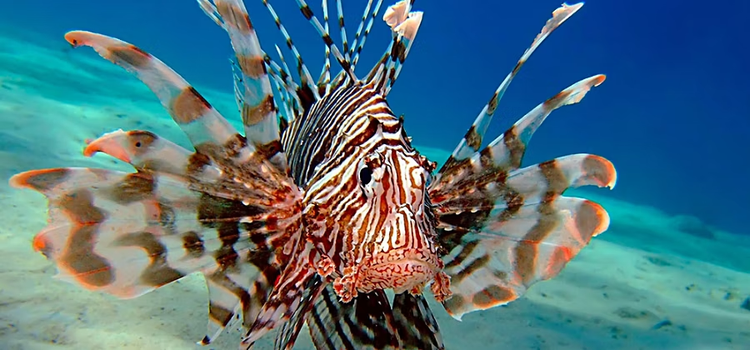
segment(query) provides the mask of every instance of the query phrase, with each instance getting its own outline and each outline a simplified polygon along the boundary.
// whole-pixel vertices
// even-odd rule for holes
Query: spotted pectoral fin
[[[58,266],[61,277],[80,284],[89,289],[100,290],[122,298],[135,297],[196,271],[216,269],[220,267],[211,246],[221,246],[222,234],[212,227],[204,225],[196,216],[201,200],[200,195],[188,189],[184,182],[170,175],[148,172],[128,173],[96,169],[62,168],[31,171],[15,175],[11,180],[11,185],[34,189],[45,195],[49,201],[49,225],[34,237],[34,248],[43,253]]]
[[[423,295],[413,295],[409,293],[403,293],[395,295],[392,308],[394,316],[394,320],[402,344],[401,348],[405,349],[434,350],[445,349],[439,327],[425,298]]]
[[[307,321],[311,336],[316,349],[338,350],[343,349],[403,349],[400,334],[405,323],[397,323],[390,306],[386,293],[382,290],[378,290],[368,293],[360,293],[349,303],[342,303],[330,284],[328,285],[317,299],[313,308],[307,316]]]
[[[567,188],[585,185],[614,186],[617,174],[611,163],[600,157],[580,153],[513,171],[506,176],[484,176],[471,183],[472,192],[460,197],[443,198],[437,207],[439,238],[450,253],[443,258],[446,264],[445,271],[451,278],[452,297],[443,304],[456,319],[467,312],[484,309],[503,304],[520,297],[532,283],[553,277],[595,236],[607,229],[609,222],[608,214],[600,205],[584,199],[561,196]]]
[[[199,155],[207,157],[216,162],[222,161],[230,165],[242,165],[252,158],[256,163],[262,160],[277,168],[281,174],[286,175],[286,164],[284,155],[280,155],[281,146],[279,141],[255,142],[257,132],[270,135],[268,139],[278,138],[278,128],[277,124],[266,126],[270,119],[276,120],[266,115],[275,114],[275,109],[262,106],[255,112],[263,117],[257,117],[263,120],[258,126],[263,132],[253,129],[250,143],[191,85],[159,59],[131,44],[118,39],[86,31],[71,31],[64,36],[73,47],[84,46],[91,47],[104,58],[132,73],[152,90],[159,100],[188,138]]]
[[[243,324],[252,324],[278,274],[274,253],[286,232],[284,228],[293,226],[295,215],[292,210],[281,205],[265,206],[246,192],[236,194],[251,199],[244,203],[224,198],[219,187],[189,183],[183,176],[145,170],[134,173],[82,168],[62,168],[31,171],[13,176],[10,181],[13,186],[37,190],[47,197],[49,204],[49,224],[33,238],[34,249],[41,252],[57,265],[60,278],[83,286],[88,289],[102,291],[124,299],[136,297],[195,272],[204,273],[209,285],[209,332],[202,342],[209,343],[232,319],[243,316]],[[196,186],[208,192],[195,191]]]
[[[469,228],[477,228],[496,205],[501,204],[502,208],[541,202],[547,196],[559,195],[569,188],[591,185],[611,188],[615,187],[617,175],[613,164],[603,157],[587,154],[573,154],[507,173],[501,170],[492,171],[492,169],[480,175],[470,177],[448,187],[433,188],[430,193],[433,203],[439,206],[438,212],[443,223]]]
[[[475,181],[481,177],[499,177],[508,172],[519,168],[529,143],[533,135],[550,114],[558,108],[580,102],[592,88],[598,86],[607,78],[603,75],[596,75],[577,82],[538,105],[517,121],[513,126],[491,142],[488,146],[461,159],[451,156],[439,172],[438,178],[432,187],[435,195],[439,197],[452,191],[456,188]],[[477,150],[479,145],[475,144]]]
[[[443,303],[446,309],[453,317],[460,319],[463,314],[505,304],[518,298],[534,283],[556,276],[568,262],[588,244],[591,238],[606,230],[609,224],[609,216],[601,206],[585,199],[566,197],[559,197],[552,201],[525,205],[513,213],[502,214],[488,218],[480,229],[463,235],[460,245],[456,247],[445,257],[446,265],[445,271],[451,278],[451,290],[454,296]]]

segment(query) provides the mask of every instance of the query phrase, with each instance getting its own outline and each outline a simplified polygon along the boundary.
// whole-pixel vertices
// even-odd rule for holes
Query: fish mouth
[[[419,293],[424,285],[432,280],[436,274],[440,269],[435,263],[431,262],[429,256],[423,253],[413,249],[401,249],[399,250],[392,250],[382,256],[365,270],[365,276],[364,280],[370,281],[370,285],[380,289],[393,289],[396,294],[408,291],[415,293]]]

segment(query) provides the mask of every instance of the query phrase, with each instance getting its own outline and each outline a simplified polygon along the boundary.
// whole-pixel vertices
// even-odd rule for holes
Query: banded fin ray
[[[371,9],[372,0],[368,0],[368,3],[364,11],[362,18],[351,47],[350,48],[350,56],[352,56],[352,65],[355,69],[361,53],[363,49],[367,38],[368,37],[375,19],[384,0],[377,0],[375,7]]]
[[[280,268],[275,264],[273,251],[267,247],[261,246],[251,250],[238,252],[238,259],[245,262],[227,270],[206,274],[206,279],[209,295],[209,318],[207,335],[199,342],[202,346],[209,344],[221,334],[225,328],[235,321],[239,321],[243,328],[248,328],[254,323],[268,298],[269,291],[273,287],[273,283],[280,273]]]
[[[408,293],[395,294],[393,305],[392,306],[396,327],[402,343],[401,348],[405,349],[432,350],[441,350],[445,348],[439,326],[430,308],[424,295],[412,295]]]
[[[315,301],[323,290],[325,282],[319,275],[309,279],[304,289],[304,292],[301,298],[301,306],[296,309],[290,316],[289,320],[281,325],[281,328],[278,332],[274,344],[274,349],[279,350],[283,349],[288,350],[292,349],[309,313],[313,308]]]
[[[376,65],[372,68],[365,81],[374,84],[382,95],[386,96],[395,83],[397,78],[400,73],[402,65],[406,59],[414,40],[420,26],[423,14],[421,11],[411,11],[411,6],[412,0],[402,0],[388,7],[382,19],[390,26],[392,33],[392,40],[384,54]]]
[[[448,172],[454,167],[459,166],[456,163],[468,158],[477,153],[482,145],[484,136],[501,99],[514,78],[528,59],[549,35],[583,6],[583,2],[571,5],[564,4],[553,12],[553,17],[547,21],[541,31],[535,38],[531,45],[517,62],[512,71],[506,76],[497,89],[488,103],[486,104],[454,151],[451,156],[442,167],[441,172]]]
[[[296,0],[303,15],[318,33],[326,46],[325,63],[318,81],[317,89],[313,88],[312,79],[303,62],[300,54],[275,11],[268,1],[264,0],[264,3],[274,19],[289,48],[294,54],[298,67],[302,90],[298,90],[298,94],[302,100],[311,101],[318,101],[324,95],[344,85],[359,81],[355,75],[354,68],[371,28],[373,21],[381,6],[383,0],[379,0],[373,8],[371,0],[367,3],[362,19],[355,36],[355,40],[350,47],[343,23],[342,2],[337,0],[337,12],[339,19],[339,28],[344,48],[340,50],[331,37],[328,25],[328,11],[327,2],[323,2],[323,23],[317,18],[305,0]],[[362,81],[366,84],[375,84],[384,96],[389,92],[401,71],[401,67],[407,56],[422,19],[422,12],[416,11],[410,11],[412,1],[402,0],[389,7],[383,18],[391,28],[393,35],[393,39],[380,61]],[[331,79],[330,68],[328,61],[329,53],[334,56],[342,68],[341,72]],[[312,103],[303,101],[303,109],[307,110]],[[310,98],[303,97],[307,95],[315,95]]]
[[[383,18],[391,28],[396,37],[393,43],[393,50],[391,54],[391,64],[386,68],[388,79],[385,95],[390,92],[403,67],[403,64],[407,57],[410,51],[422,20],[423,12],[419,11],[411,11],[412,0],[398,3],[388,8]]]
[[[293,81],[289,73],[289,68],[279,47],[275,44],[275,48],[279,56],[282,66],[281,66],[266,55],[266,63],[269,68],[269,72],[272,77],[282,92],[282,102],[285,113],[286,121],[289,122],[302,116],[302,101],[299,96],[298,92],[302,91],[297,83]]]
[[[272,218],[276,213],[272,206],[248,206],[194,190],[181,176],[144,170],[135,173],[83,168],[62,168],[31,171],[11,177],[11,186],[35,189],[45,195],[49,202],[49,224],[34,237],[34,247],[57,265],[61,279],[123,298],[134,298],[195,272],[203,272],[209,284],[209,335],[204,338],[205,343],[217,336],[232,317],[242,315],[251,323],[253,306],[263,302],[264,294],[253,289],[265,275],[274,271],[270,238],[274,233],[257,224]],[[224,281],[223,285],[233,288],[217,288],[215,281]]]
[[[298,84],[297,95],[302,105],[301,107],[305,110],[309,109],[310,106],[321,98],[319,90],[315,83],[309,70],[305,64],[302,57],[288,32],[282,23],[280,18],[272,6],[267,0],[263,0],[263,3],[273,18],[275,23],[285,40],[288,49],[292,51],[296,63],[297,71],[300,81]]]
[[[312,246],[300,234],[288,238],[285,249],[291,249],[281,272],[274,284],[254,323],[247,328],[240,345],[241,349],[251,349],[256,341],[269,332],[300,317],[300,312],[308,309],[310,294],[314,295],[316,291],[304,289],[308,286],[315,285],[314,281],[317,276],[315,269],[309,263],[314,260]],[[290,348],[296,339],[296,333],[286,330],[277,343],[276,348]]]
[[[460,161],[451,160],[451,165],[446,164],[439,172],[432,188],[435,196],[439,197],[444,187],[452,188],[462,186],[473,181],[479,177],[503,174],[519,168],[528,145],[533,135],[539,127],[552,112],[560,107],[580,102],[592,88],[600,85],[605,79],[605,75],[595,75],[575,83],[537,106],[517,121],[514,125],[499,136],[483,149]]]
[[[205,160],[205,164],[190,172],[193,153],[186,149],[166,139],[146,130],[136,130],[126,131],[118,130],[103,135],[87,144],[84,150],[83,154],[88,157],[100,152],[104,153],[129,164],[139,171],[152,171],[187,177],[193,177],[206,182],[217,182],[221,176],[221,172],[209,159]]]
[[[605,210],[597,204],[587,200],[561,196],[568,188],[589,185],[612,188],[616,182],[616,173],[612,164],[604,158],[586,154],[577,154],[512,171],[505,177],[501,173],[478,178],[472,183],[465,182],[462,187],[452,188],[454,193],[435,195],[435,201],[440,239],[449,252],[443,259],[446,263],[445,271],[451,278],[452,298],[444,302],[445,309],[458,320],[467,312],[489,308],[515,300],[533,283],[553,277],[594,237],[608,228],[609,218]]]
[[[359,60],[360,55],[364,47],[367,38],[369,34],[382,5],[383,0],[378,0],[373,9],[372,5],[372,0],[369,0],[364,11],[363,16],[357,31],[355,34],[355,38],[350,48],[350,53],[352,70],[354,71]],[[333,88],[331,89],[339,87],[343,84],[345,75],[342,70],[329,85]],[[364,33],[362,31],[364,27]]]
[[[131,164],[138,172],[130,174],[97,169],[57,169],[33,171],[19,174],[10,181],[13,185],[37,190],[49,198],[50,225],[35,237],[36,247],[47,254],[73,282],[121,297],[135,297],[198,270],[206,276],[209,290],[209,331],[200,343],[209,344],[232,320],[241,318],[245,327],[253,325],[292,247],[289,242],[300,236],[299,227],[301,191],[286,173],[286,161],[274,163],[281,148],[279,141],[257,147],[240,134],[189,84],[161,61],[133,45],[115,38],[84,31],[71,31],[64,38],[74,46],[91,46],[104,58],[131,72],[151,89],[194,146],[194,153],[147,131],[116,131],[91,142],[83,152],[87,155],[102,152]],[[200,248],[202,261],[172,261],[170,253],[178,254],[188,242]],[[123,240],[128,247],[119,249],[110,245]],[[174,232],[174,222],[188,227]],[[79,255],[65,256],[65,251],[81,251]],[[82,273],[67,273],[73,267],[82,269]],[[224,17],[215,16],[216,21],[224,24]],[[182,243],[179,234],[192,241]]]
[[[421,350],[432,349],[444,349],[444,347],[437,323],[423,295],[414,296],[408,293],[396,294],[392,307],[384,291],[380,290],[359,295],[348,303],[341,302],[329,284],[320,294],[307,318],[310,334],[316,349],[338,350],[343,349],[417,349]]]
[[[334,56],[342,68],[344,73],[353,81],[357,79],[352,69],[348,51],[347,48],[348,43],[346,39],[346,34],[343,19],[342,6],[340,0],[337,0],[337,9],[342,40],[344,44],[344,52],[343,54],[330,36],[330,33],[323,27],[318,19],[307,4],[305,0],[296,0],[302,14],[309,22],[318,33],[326,46]]]
[[[326,45],[324,49],[324,63],[321,74],[318,81],[318,87],[323,91],[322,94],[325,95],[330,93],[331,70],[330,55],[330,48]],[[330,33],[329,28],[328,0],[322,0],[321,2],[322,7],[324,28],[324,32]]]
[[[280,144],[280,133],[271,83],[267,71],[262,50],[259,41],[242,0],[198,0],[199,4],[206,14],[216,22],[228,33],[235,55],[241,78],[236,86],[238,94],[242,97],[241,115],[246,139],[251,146],[266,153],[267,158],[282,171],[287,172],[286,159]]]
[[[102,57],[123,68],[134,75],[151,89],[174,120],[184,132],[194,147],[200,152],[203,148],[224,149],[230,144],[237,145],[236,141],[239,135],[224,117],[217,111],[189,84],[179,75],[157,58],[131,44],[118,39],[86,31],[72,31],[65,34],[65,38],[73,47],[90,46]],[[254,152],[246,145],[242,145],[236,152],[238,162]]]
[[[344,56],[344,60],[350,64],[351,64],[350,49],[348,40],[347,33],[345,26],[345,17],[344,17],[342,0],[336,0],[337,12],[340,33],[341,37],[342,47],[342,51]]]
[[[445,257],[446,263],[445,271],[451,278],[452,297],[442,303],[450,315],[459,320],[465,313],[486,309],[505,304],[518,298],[534,283],[554,277],[574,257],[588,244],[591,238],[606,230],[609,224],[609,216],[601,206],[585,199],[560,196],[541,203],[503,209],[495,208],[496,215],[490,215],[482,222],[481,227],[475,229],[454,225],[447,235],[460,243]]]

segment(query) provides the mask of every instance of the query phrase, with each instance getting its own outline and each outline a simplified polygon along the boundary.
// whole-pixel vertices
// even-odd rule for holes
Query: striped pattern
[[[62,278],[78,283],[89,289],[103,291],[122,298],[135,297],[194,272],[201,271],[208,280],[210,293],[209,332],[204,341],[214,339],[235,315],[244,315],[244,322],[251,324],[265,300],[265,292],[277,277],[279,267],[274,260],[273,252],[279,240],[285,240],[283,229],[298,218],[296,212],[279,210],[270,199],[249,200],[256,196],[251,189],[220,181],[214,184],[185,181],[185,177],[167,173],[144,170],[134,173],[124,173],[105,170],[68,168],[32,171],[14,176],[11,180],[13,186],[32,188],[44,194],[49,200],[50,224],[34,238],[34,248],[57,263]],[[247,205],[227,197],[246,197]],[[283,230],[274,230],[265,223],[272,222]]]
[[[279,144],[279,129],[273,92],[264,61],[264,54],[261,48],[256,34],[242,0],[216,0],[212,3],[208,0],[198,0],[199,4],[204,11],[208,15],[228,33],[236,56],[236,62],[240,69],[241,77],[238,92],[241,97],[241,114],[246,138],[250,141],[249,145],[251,149],[261,151],[276,166],[283,171],[287,170],[286,160]]]
[[[443,166],[443,171],[449,171],[457,163],[469,157],[479,151],[482,145],[484,136],[496,111],[500,100],[514,78],[528,59],[549,35],[583,6],[583,2],[572,5],[564,4],[553,12],[553,17],[547,21],[541,31],[535,38],[531,45],[524,53],[515,66],[502,82],[493,95],[488,103],[484,107],[464,137]]]
[[[280,50],[281,66],[267,58],[267,63],[281,91],[292,92],[284,110],[291,111],[299,110],[284,128],[282,143],[295,184],[306,190],[302,203],[305,232],[309,245],[296,244],[292,249],[296,258],[282,274],[255,325],[246,333],[243,344],[249,347],[265,333],[289,320],[297,324],[285,326],[276,341],[283,346],[291,346],[299,323],[299,309],[307,307],[306,290],[289,287],[307,285],[319,275],[333,282],[333,290],[345,303],[356,299],[358,294],[390,288],[420,294],[424,285],[433,280],[432,288],[440,301],[449,295],[448,278],[441,270],[443,262],[438,258],[434,232],[434,218],[429,207],[425,190],[433,164],[413,150],[403,129],[403,122],[395,117],[383,98],[397,76],[398,66],[404,61],[421,16],[414,16],[403,1],[393,6],[401,11],[399,16],[388,20],[394,32],[394,39],[387,52],[397,49],[405,53],[381,61],[377,73],[360,82],[356,79],[351,61],[354,48],[348,46],[341,1],[337,3],[343,51],[335,45],[328,30],[327,4],[323,6],[324,24],[319,21],[304,0],[297,1],[303,15],[320,35],[326,47],[326,58],[332,53],[343,70],[328,84],[329,69],[326,63],[320,80],[326,85],[313,88],[308,70],[288,33],[271,5],[264,1],[294,57],[300,81],[292,82]],[[364,16],[375,16],[381,6],[379,1],[372,12],[367,8]],[[314,270],[306,270],[306,259],[313,261]],[[361,51],[368,29],[357,46]],[[337,323],[330,321],[325,327],[334,327]]]
[[[394,145],[402,144],[398,119],[394,117],[384,98],[370,88],[359,85],[337,89],[314,105],[299,119],[292,121],[283,136],[282,143],[289,156],[289,161],[293,177],[300,185],[307,188],[313,176],[335,171],[334,169],[316,171],[316,167],[325,159],[337,157],[342,160],[358,161],[357,155],[362,155],[369,149],[356,149],[367,141],[381,141],[372,138],[379,132],[383,133],[382,139]],[[343,133],[360,137],[342,137]],[[330,164],[344,166],[348,164]]]
[[[561,196],[566,189],[583,185],[614,186],[616,175],[612,164],[600,157],[582,154],[565,157],[509,172],[507,177],[487,175],[475,178],[469,191],[462,187],[452,188],[453,193],[435,194],[441,241],[449,252],[445,257],[445,270],[451,278],[453,297],[444,304],[449,313],[459,319],[464,313],[504,304],[521,296],[533,283],[553,277],[589,242],[590,238],[604,231],[609,225],[608,214],[598,204],[582,199]]]
[[[92,289],[101,290],[124,298],[135,297],[198,270],[206,276],[210,295],[208,332],[202,341],[205,345],[216,337],[232,319],[241,317],[246,328],[254,324],[287,257],[274,253],[289,241],[300,238],[301,192],[287,175],[286,162],[281,153],[278,127],[269,134],[248,133],[249,139],[239,133],[188,83],[158,59],[129,43],[90,32],[74,31],[64,36],[72,46],[91,46],[103,57],[131,72],[150,88],[193,144],[194,153],[147,131],[117,131],[103,136],[89,143],[84,151],[87,156],[102,152],[131,164],[138,173],[128,174],[96,169],[53,169],[33,171],[17,175],[10,181],[14,186],[33,188],[49,198],[50,224],[35,237],[35,248],[57,263],[62,276]],[[251,114],[246,114],[246,129],[262,125],[266,117],[248,119]],[[244,67],[248,77],[259,77],[260,71]],[[229,10],[224,16],[232,15],[237,22],[237,11]],[[247,30],[250,25],[245,25],[235,25]]]
[[[583,5],[564,5],[557,10],[482,111],[454,152],[433,180],[435,165],[412,148],[401,118],[396,117],[385,99],[398,77],[421,24],[422,12],[412,11],[413,0],[402,0],[386,9],[383,17],[393,37],[382,57],[361,81],[354,70],[382,1],[368,1],[351,44],[344,22],[342,0],[335,1],[342,48],[335,44],[329,30],[327,0],[322,3],[323,23],[304,0],[296,2],[325,45],[325,63],[316,83],[270,2],[263,0],[292,53],[298,80],[293,77],[278,46],[278,62],[263,51],[242,0],[197,0],[207,16],[228,33],[234,52],[235,90],[245,132],[242,136],[192,86],[154,56],[122,40],[78,30],[65,35],[72,46],[88,46],[146,83],[191,142],[194,150],[187,150],[146,130],[114,131],[87,143],[84,156],[102,152],[132,165],[135,173],[73,168],[35,170],[13,176],[11,185],[37,190],[48,198],[50,222],[34,239],[34,248],[56,263],[62,278],[124,298],[135,297],[198,271],[205,275],[209,293],[209,326],[201,344],[209,344],[231,323],[241,324],[245,331],[240,348],[250,349],[266,333],[278,329],[274,349],[291,349],[305,322],[317,349],[445,349],[438,326],[423,294],[426,286],[456,319],[466,313],[500,305],[520,297],[532,284],[555,276],[595,236],[607,229],[610,217],[596,202],[562,195],[568,188],[587,185],[613,188],[617,177],[612,163],[596,155],[576,154],[522,168],[522,158],[532,135],[554,109],[579,102],[591,88],[605,81],[601,74],[584,79],[537,106],[483,149],[484,135],[500,99],[522,65],[547,36]],[[342,70],[331,76],[331,54]],[[392,303],[385,294],[387,288],[396,292]]]
[[[372,0],[368,0],[368,2],[363,13],[362,18],[355,35],[352,45],[351,45],[349,54],[353,57],[352,64],[353,69],[356,68],[361,51],[363,50],[366,39],[368,37],[376,16],[377,17],[383,1],[379,0],[376,2],[375,7],[372,7]]]
[[[440,170],[428,191],[438,219],[437,231],[444,250],[445,272],[450,276],[452,297],[442,303],[452,316],[459,319],[466,313],[502,305],[518,298],[534,283],[554,277],[594,237],[608,228],[609,218],[605,210],[597,204],[584,199],[561,196],[568,188],[589,185],[613,188],[616,182],[616,173],[613,165],[604,158],[585,154],[566,156],[521,169],[522,160],[531,137],[551,112],[560,107],[580,102],[591,89],[606,80],[602,74],[579,81],[539,105],[517,121],[513,126],[482,149],[483,137],[499,100],[522,65],[547,36],[580,8],[583,4],[565,5],[553,12],[553,16],[497,90],[491,101],[484,108],[459,145]]]
[[[334,291],[330,287],[323,290],[307,320],[316,349],[340,350],[375,349],[410,349],[415,350],[444,349],[438,326],[423,295],[412,295],[408,293],[396,294],[392,307],[383,289],[361,295],[350,303],[342,303],[336,296]]]
[[[577,82],[534,108],[521,118],[509,129],[494,140],[485,148],[460,161],[451,157],[439,172],[433,187],[433,199],[439,198],[443,187],[448,186],[452,187],[461,186],[472,181],[477,177],[492,173],[497,173],[501,174],[519,167],[531,138],[538,128],[551,113],[560,107],[580,102],[592,88],[601,84],[605,79],[605,75],[597,75]]]
[[[341,303],[333,289],[329,286],[324,290],[314,306],[313,312],[308,314],[307,321],[312,339],[316,349],[343,350],[370,349],[398,349],[401,343],[395,328],[395,321],[390,311],[389,302],[384,291],[380,290],[362,294],[353,301],[348,303]],[[330,327],[334,324],[338,327]]]
[[[389,254],[389,259],[396,259],[402,249],[416,255],[415,259],[426,261],[431,266],[412,266],[417,274],[425,274],[428,280],[440,264],[436,257],[436,248],[428,234],[432,232],[432,224],[425,213],[425,185],[430,175],[424,167],[423,160],[404,137],[402,122],[393,115],[381,95],[371,90],[372,86],[356,86],[340,89],[313,107],[304,119],[294,120],[282,139],[288,151],[295,178],[307,190],[304,202],[307,209],[327,213],[327,220],[340,223],[339,228],[326,225],[314,231],[308,229],[309,236],[323,257],[321,264],[331,262],[338,272],[352,270],[334,283],[344,300],[356,295],[358,289],[363,291],[389,286],[387,281],[369,286],[357,284],[370,283],[366,276],[360,281],[349,280],[349,276],[362,274],[370,260],[382,253]],[[370,172],[371,179],[365,183],[361,177],[362,170]],[[339,252],[347,252],[349,259],[341,259]],[[369,273],[391,274],[386,266],[383,271]],[[307,140],[303,144],[291,142],[302,138]],[[407,290],[417,285],[403,285]],[[393,237],[398,233],[402,238]]]

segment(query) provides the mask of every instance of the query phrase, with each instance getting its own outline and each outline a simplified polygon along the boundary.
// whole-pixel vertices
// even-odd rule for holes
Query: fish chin
[[[408,291],[414,294],[420,294],[424,285],[432,279],[435,274],[431,266],[421,261],[411,260],[403,260],[398,262],[388,263],[373,267],[371,271],[378,271],[376,273],[381,276],[389,276],[390,278],[386,280],[387,288],[393,289],[396,294],[399,294]]]
[[[377,257],[375,262],[363,271],[364,273],[360,283],[357,288],[359,292],[367,292],[377,289],[393,289],[396,294],[408,291],[414,294],[419,294],[424,286],[433,279],[440,269],[437,265],[429,261],[430,259],[421,252],[414,250],[405,250],[392,250]]]

